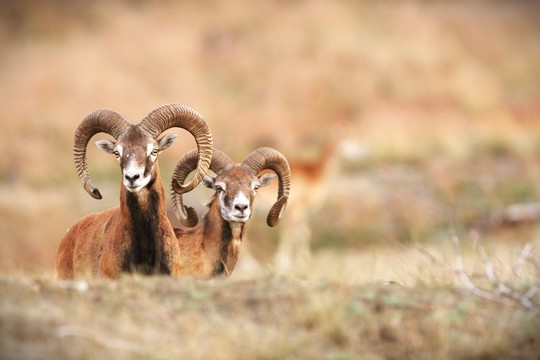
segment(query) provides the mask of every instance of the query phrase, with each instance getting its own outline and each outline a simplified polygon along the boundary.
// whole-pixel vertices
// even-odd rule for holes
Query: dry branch
[[[504,209],[492,215],[490,221],[489,220],[490,227],[496,227],[515,226],[533,223],[540,221],[540,202],[533,202],[531,203],[520,203],[511,205]]]
[[[452,239],[456,249],[456,258],[455,262],[457,275],[468,290],[474,295],[491,301],[495,301],[506,305],[510,305],[520,304],[528,309],[540,308],[540,303],[536,302],[532,299],[539,289],[538,284],[534,284],[526,291],[522,293],[507,285],[498,280],[494,270],[493,263],[481,243],[479,238],[476,238],[477,250],[484,263],[487,278],[493,286],[496,292],[491,292],[487,290],[481,289],[476,286],[464,269],[460,246],[459,237],[455,236]],[[528,243],[521,252],[520,257],[524,254],[528,254],[530,248]],[[515,275],[518,272],[513,267],[512,271]]]

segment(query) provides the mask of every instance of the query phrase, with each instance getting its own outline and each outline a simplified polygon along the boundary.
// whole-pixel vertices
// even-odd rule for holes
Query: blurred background
[[[334,257],[334,265],[346,261],[346,257],[377,249],[404,254],[414,248],[444,245],[454,234],[466,239],[482,237],[487,243],[508,248],[530,242],[539,244],[540,233],[535,218],[508,221],[509,206],[540,202],[540,3],[531,1],[293,1],[252,2],[244,0],[220,1],[106,1],[0,1],[0,205],[0,271],[53,271],[56,248],[67,228],[84,215],[118,205],[120,174],[116,160],[89,144],[89,172],[105,198],[98,202],[87,195],[78,181],[72,157],[73,134],[81,119],[97,108],[110,108],[136,123],[155,107],[168,103],[189,104],[204,116],[213,132],[215,145],[239,162],[256,147],[273,146],[289,159],[293,174],[292,201],[278,228],[266,228],[265,217],[276,189],[262,189],[255,204],[258,211],[251,220],[246,247],[254,262],[266,269],[281,261],[286,266]],[[176,130],[181,139],[159,158],[166,188],[176,160],[195,144],[187,132]],[[212,193],[199,188],[186,200],[203,210]]]

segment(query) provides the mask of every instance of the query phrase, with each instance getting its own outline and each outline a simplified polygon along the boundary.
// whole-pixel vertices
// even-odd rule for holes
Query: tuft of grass
[[[516,307],[510,307],[476,298],[454,287],[404,287],[378,284],[350,285],[328,281],[305,281],[288,277],[265,277],[252,280],[234,281],[220,279],[202,282],[156,277],[125,277],[118,281],[90,281],[87,287],[71,287],[69,282],[57,282],[47,276],[33,277],[0,277],[0,286],[3,296],[0,300],[1,338],[1,354],[8,357],[24,349],[28,352],[39,350],[42,356],[51,357],[69,356],[87,358],[97,355],[120,358],[168,358],[173,357],[238,359],[257,358],[267,359],[309,357],[321,358],[394,357],[460,357],[466,355],[493,355],[533,358],[540,351],[538,314]]]

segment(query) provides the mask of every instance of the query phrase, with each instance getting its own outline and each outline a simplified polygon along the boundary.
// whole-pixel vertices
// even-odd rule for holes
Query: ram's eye
[[[258,184],[254,186],[253,190],[255,191],[259,190],[260,186],[259,184]]]
[[[120,154],[119,151],[115,150],[114,149],[113,154],[118,158],[120,158]]]
[[[221,191],[222,193],[223,189],[220,185],[215,185],[215,188],[216,192],[220,193]]]
[[[159,149],[153,149],[151,153],[152,156],[157,156],[159,152]]]

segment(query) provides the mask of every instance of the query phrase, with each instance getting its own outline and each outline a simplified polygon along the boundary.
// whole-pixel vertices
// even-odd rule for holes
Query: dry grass
[[[456,250],[450,239],[460,237],[466,272],[480,288],[496,292],[485,273],[485,262],[472,247],[478,236],[493,260],[497,275],[506,284],[522,290],[538,284],[539,266],[517,264],[519,249],[530,242],[537,260],[540,238],[537,224],[504,230],[485,228],[489,216],[512,203],[539,200],[540,155],[540,10],[536,2],[517,1],[433,2],[279,1],[254,5],[244,0],[226,2],[50,1],[0,2],[0,234],[3,243],[0,255],[0,357],[15,358],[338,358],[536,358],[540,352],[538,311],[498,303],[473,296],[455,272]],[[79,121],[95,108],[110,107],[135,122],[156,106],[171,102],[183,102],[199,110],[207,118],[218,147],[239,159],[256,146],[275,146],[290,159],[308,160],[318,156],[329,140],[344,136],[367,149],[367,157],[359,161],[341,160],[342,170],[334,179],[336,187],[323,207],[310,213],[315,250],[314,257],[282,278],[275,275],[270,262],[279,230],[265,227],[263,214],[256,214],[250,225],[248,246],[258,262],[253,266],[246,255],[231,280],[200,281],[129,277],[116,282],[94,281],[80,291],[53,280],[52,271],[56,247],[65,230],[84,214],[117,205],[119,178],[116,162],[90,146],[90,171],[105,200],[92,201],[78,185],[72,159],[72,135]],[[180,141],[159,159],[165,181],[178,157],[195,143],[182,131]],[[198,190],[188,198],[190,203],[201,203],[208,194]]]
[[[243,281],[217,280],[201,282],[163,278],[126,278],[116,282],[60,283],[43,276],[36,278],[5,277],[0,280],[3,296],[0,302],[2,321],[1,351],[4,358],[57,358],[203,358],[234,359],[351,358],[534,358],[540,350],[539,313],[476,298],[461,290],[444,286],[417,287],[411,288],[394,285],[350,285],[328,281],[305,281],[279,277],[267,277]]]

